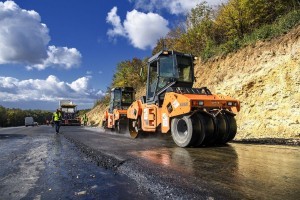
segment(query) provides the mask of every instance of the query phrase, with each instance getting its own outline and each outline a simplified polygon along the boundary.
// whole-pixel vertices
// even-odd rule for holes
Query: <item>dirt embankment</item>
[[[260,138],[300,138],[300,25],[287,34],[269,41],[259,42],[252,46],[248,46],[223,58],[217,58],[205,63],[198,62],[196,70],[197,83],[194,84],[195,87],[206,86],[214,93],[222,93],[233,97],[241,101],[241,111],[237,114],[238,134],[235,139]]]
[[[104,114],[105,110],[109,108],[103,105],[97,105],[96,107],[87,113],[87,116],[89,120],[89,123],[87,124],[97,126],[101,126],[102,119]]]
[[[238,132],[236,140],[254,138],[277,138],[300,139],[300,25],[285,35],[268,41],[258,42],[254,45],[246,47],[225,57],[218,57],[204,63],[199,61],[195,68],[197,80],[193,87],[199,87],[206,86],[214,93],[219,93],[233,97],[241,101],[241,111],[237,115]],[[100,105],[88,113],[88,117],[99,125],[106,107]],[[137,91],[137,99],[145,93],[144,88],[143,91]]]

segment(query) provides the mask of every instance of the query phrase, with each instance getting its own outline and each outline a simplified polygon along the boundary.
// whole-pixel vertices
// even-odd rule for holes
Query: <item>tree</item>
[[[52,115],[52,112],[48,111],[36,110],[24,110],[12,108],[13,109],[2,107],[4,106],[0,106],[0,127],[17,126],[23,126],[24,124],[25,117],[29,117],[30,116],[34,118],[34,120],[40,124],[44,124],[47,119],[51,119]]]
[[[6,108],[4,108],[4,107],[0,105],[0,127],[6,127],[7,123],[7,115]]]
[[[182,36],[181,42],[186,48],[185,50],[195,55],[199,55],[208,48],[215,43],[215,28],[213,15],[214,13],[212,8],[205,2],[202,3],[193,8],[187,17],[187,33],[183,34]]]
[[[227,4],[222,4],[218,10],[216,21],[216,29],[224,33],[228,40],[236,38],[242,39],[244,35],[250,33],[255,29],[265,24],[271,23],[275,20],[280,16],[298,7],[295,0],[267,0],[269,1],[261,0],[229,0]]]
[[[152,53],[153,55],[163,49],[163,43],[167,49],[173,50],[190,53],[197,55],[209,46],[215,43],[214,38],[215,37],[214,30],[213,13],[214,15],[213,9],[206,3],[208,2],[204,2],[199,4],[194,8],[190,12],[187,17],[186,21],[185,26],[179,25],[173,29],[171,29],[165,38],[158,40],[157,44]]]
[[[186,22],[188,30],[194,28],[198,27],[200,25],[205,21],[211,20],[213,15],[213,11],[212,7],[209,6],[206,1],[196,5],[196,7],[191,9],[190,13],[188,14]]]
[[[120,62],[117,67],[116,73],[114,74],[112,84],[112,88],[115,87],[132,87],[136,88],[142,85],[144,85],[146,78],[146,77],[140,74],[141,70],[145,71],[147,64],[143,61],[137,58],[133,58],[130,62],[130,60]]]

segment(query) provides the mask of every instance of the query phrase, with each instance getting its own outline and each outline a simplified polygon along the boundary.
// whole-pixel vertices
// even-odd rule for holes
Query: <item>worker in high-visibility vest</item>
[[[88,116],[87,118],[86,114],[84,114],[83,119],[82,119],[84,123],[84,126],[86,126],[88,121]]]
[[[62,118],[62,115],[60,110],[58,109],[57,108],[56,112],[53,113],[52,119],[55,125],[56,134],[60,133],[59,132],[60,126],[60,122]]]

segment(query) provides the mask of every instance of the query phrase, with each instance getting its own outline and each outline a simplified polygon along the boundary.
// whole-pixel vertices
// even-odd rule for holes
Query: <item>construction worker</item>
[[[58,109],[57,108],[56,112],[53,113],[52,120],[54,122],[55,126],[56,134],[60,133],[59,132],[60,126],[60,122],[62,118],[62,115],[60,110]]]
[[[86,126],[88,121],[88,118],[85,113],[83,117],[84,126]]]

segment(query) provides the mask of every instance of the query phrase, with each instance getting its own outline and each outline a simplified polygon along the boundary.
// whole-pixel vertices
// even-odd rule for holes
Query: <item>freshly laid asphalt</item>
[[[90,159],[78,150],[75,145],[65,139],[63,135],[56,135],[51,127],[43,126],[38,127],[27,127],[0,129],[0,147],[1,151],[0,164],[0,199],[6,200],[13,199],[32,199],[36,200],[41,199],[139,199],[152,199],[152,195],[139,188],[137,183],[126,176],[98,166]]]
[[[32,127],[4,128],[0,129],[0,148],[1,152],[0,165],[0,199],[297,199],[300,195],[300,148],[296,146],[283,146],[240,144],[231,143],[227,145],[216,147],[194,148],[180,148],[176,146],[169,135],[156,134],[152,135],[145,135],[141,138],[131,139],[128,134],[118,134],[98,128],[82,127],[61,127],[62,134],[56,135],[51,126]]]

